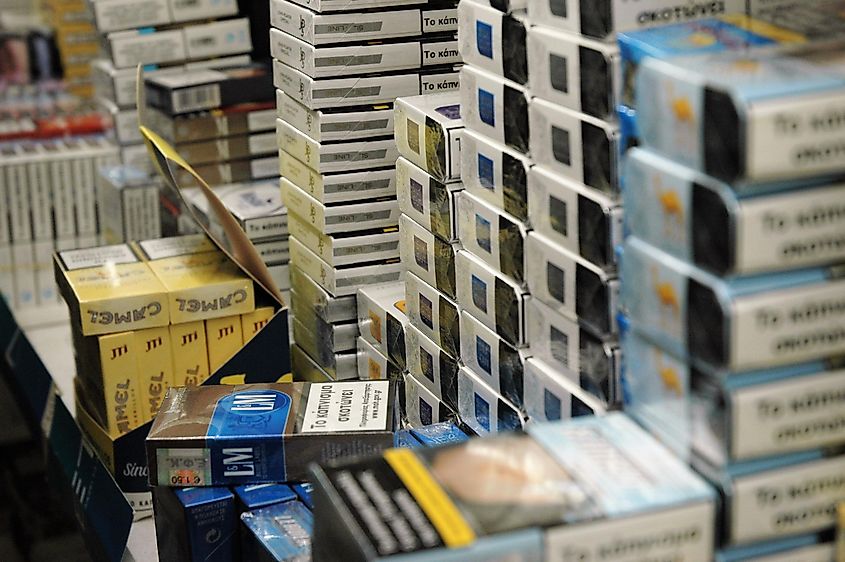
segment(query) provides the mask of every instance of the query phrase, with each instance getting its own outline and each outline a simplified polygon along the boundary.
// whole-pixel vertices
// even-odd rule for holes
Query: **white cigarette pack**
[[[409,324],[405,330],[405,344],[407,356],[406,366],[409,373],[439,399],[453,409],[457,408],[457,373],[460,368],[459,362],[440,347],[413,324]]]
[[[336,110],[327,109],[319,110],[310,110],[281,90],[276,90],[277,118],[288,123],[317,142],[344,141],[388,136],[392,136],[394,128],[392,106],[382,105]]]
[[[33,243],[33,266],[36,285],[36,298],[37,304],[42,306],[53,304],[59,302],[59,297],[58,288],[55,280],[53,262],[54,243],[52,239],[47,240],[40,240]]]
[[[39,144],[23,144],[19,147],[27,163],[26,168],[29,204],[31,215],[32,236],[34,240],[52,239],[54,235],[53,228],[51,192],[51,179],[47,155]]]
[[[283,239],[258,241],[252,243],[261,258],[267,266],[273,266],[286,265],[290,259],[288,238]],[[289,277],[288,275],[288,283],[279,288],[290,289]]]
[[[99,32],[103,33],[125,29],[132,29],[199,20],[205,20],[237,15],[238,7],[236,0],[192,0],[188,2],[177,0],[150,0],[142,2],[135,0],[97,0],[92,2],[95,24]]]
[[[32,229],[31,212],[29,196],[29,179],[27,169],[27,159],[20,147],[10,146],[0,148],[3,160],[3,170],[5,177],[10,227],[11,240],[18,242],[28,241],[32,239]]]
[[[405,369],[407,360],[405,339],[405,331],[409,323],[408,317],[405,313],[405,286],[404,281],[394,283],[365,287],[361,287],[357,292],[358,312],[358,327],[360,331],[360,337],[375,347],[401,369]]]
[[[96,100],[105,113],[111,117],[113,124],[115,136],[119,144],[131,144],[140,142],[143,140],[138,127],[138,113],[136,108],[120,109],[115,103],[107,99],[101,98]]]
[[[285,151],[279,151],[279,167],[282,177],[298,187],[320,202],[326,204],[379,199],[396,195],[396,172],[393,167],[351,172],[319,173]]]
[[[282,202],[281,193],[276,181],[271,180],[231,185],[225,191],[218,194],[223,203],[250,239],[256,241],[288,236],[288,220],[287,211]]]
[[[408,270],[430,285],[453,299],[456,297],[455,272],[455,256],[460,247],[459,245],[445,242],[407,216],[403,214],[400,218],[400,253],[403,265]]]
[[[347,0],[290,0],[298,5],[303,6],[317,13],[330,12],[358,12],[366,10],[382,8],[394,8],[412,5],[419,4],[419,0],[362,0],[352,3]]]
[[[438,423],[457,420],[457,415],[446,403],[441,400],[413,376],[406,373],[404,380],[404,391],[400,398],[400,402],[404,419],[411,427],[422,427]]]
[[[358,364],[358,378],[364,380],[399,380],[403,375],[402,370],[392,362],[375,347],[363,338],[357,338]]]
[[[286,264],[282,265],[272,265],[268,267],[268,270],[275,283],[281,292],[287,291],[291,288],[290,273],[290,266]]]
[[[330,382],[335,380],[327,373],[299,346],[292,342],[291,349],[291,369],[295,379],[315,383]]]
[[[328,323],[321,319],[315,312],[307,298],[300,297],[294,289],[292,293],[291,308],[294,317],[326,347],[335,352],[349,351],[356,349],[356,341],[360,335],[356,322]]]
[[[411,324],[417,328],[437,345],[454,358],[459,359],[461,351],[460,344],[460,310],[457,304],[442,293],[409,271],[406,276],[406,301],[407,313]]]
[[[15,293],[12,301],[15,307],[19,309],[34,308],[38,304],[36,292],[36,287],[34,251],[34,245],[32,241],[21,241],[12,244],[12,257],[14,280]]]
[[[135,240],[142,240],[161,237],[161,226],[159,192],[160,186],[156,178],[151,177],[145,173],[136,169],[122,166],[99,169],[96,188],[97,192],[97,205],[100,222],[100,230],[104,243],[110,245]]]
[[[458,407],[457,411],[461,419],[471,429],[482,437],[502,432],[516,431],[522,429],[527,420],[524,414],[509,401],[487,385],[470,369],[464,367],[459,370],[457,377],[458,391]]]
[[[423,170],[401,156],[396,163],[396,176],[398,201],[401,212],[443,240],[449,242],[456,241],[458,235],[456,205],[456,195],[463,190],[463,184],[459,182],[441,183]]]
[[[524,377],[524,409],[529,418],[534,422],[546,422],[564,420],[582,416],[601,415],[606,412],[604,405],[593,396],[581,389],[577,381],[573,381],[564,374],[538,358],[531,358],[526,361]]]
[[[295,266],[290,269],[291,286],[293,291],[301,298],[308,302],[317,317],[328,323],[335,323],[356,321],[357,315],[357,304],[355,295],[340,297],[335,297],[330,294],[300,269]]]
[[[322,338],[312,332],[298,319],[294,316],[293,323],[294,338],[296,342],[322,370],[335,380],[349,380],[358,378],[357,350],[337,352],[326,346]]]
[[[526,58],[526,26],[524,13],[507,14],[495,8],[476,1],[462,0],[458,8],[459,28],[462,32],[459,37],[461,55],[464,63],[469,64],[523,85],[528,82],[528,64]]]
[[[398,98],[395,103],[395,140],[401,155],[441,182],[459,180],[461,176],[460,163],[460,149],[463,130],[460,107],[460,96],[458,92],[442,93]]]
[[[334,267],[339,266],[398,259],[400,255],[399,249],[400,241],[399,229],[395,227],[329,235],[321,232],[307,223],[307,219],[300,218],[296,213],[289,215],[290,235],[294,237],[328,264]]]
[[[526,88],[499,76],[471,66],[464,66],[461,70],[461,113],[466,127],[494,141],[508,146],[525,155],[529,155],[529,138],[531,137],[529,125],[529,94]]]

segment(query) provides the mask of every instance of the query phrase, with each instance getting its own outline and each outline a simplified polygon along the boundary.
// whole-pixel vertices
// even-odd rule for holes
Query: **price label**
[[[159,485],[182,487],[191,486],[203,486],[211,484],[212,480],[211,474],[210,451],[206,449],[162,449],[157,452],[158,470],[158,481]]]

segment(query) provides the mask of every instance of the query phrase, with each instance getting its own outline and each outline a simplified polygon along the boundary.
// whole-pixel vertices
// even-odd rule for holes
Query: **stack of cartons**
[[[343,0],[272,0],[271,5],[271,50],[277,97],[277,132],[283,197],[289,212],[294,314],[302,319],[332,308],[337,313],[330,318],[320,317],[330,330],[356,330],[355,294],[360,287],[399,281],[403,272],[399,261],[398,206],[396,198],[395,165],[398,154],[393,137],[393,102],[397,96],[458,89],[456,32],[455,4],[432,5],[406,0],[374,0],[363,6]],[[308,344],[320,339],[306,324],[294,322],[294,339],[300,343],[292,351],[296,376],[338,379],[358,377],[355,337],[336,339],[330,352]],[[318,301],[300,301],[300,294],[320,293]]]

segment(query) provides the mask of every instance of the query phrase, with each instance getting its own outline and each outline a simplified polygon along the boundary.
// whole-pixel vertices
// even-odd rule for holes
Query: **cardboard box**
[[[457,414],[446,403],[439,399],[409,373],[404,375],[403,392],[400,397],[403,420],[411,427],[424,427],[435,423],[457,421]]]
[[[411,272],[407,272],[406,279],[406,300],[407,312],[410,323],[450,355],[455,358],[460,358],[460,309],[455,302]]]
[[[477,375],[467,367],[462,367],[458,372],[457,378],[458,392],[458,405],[457,412],[464,423],[477,434],[482,437],[502,432],[516,431],[521,430],[527,420],[525,416],[517,407],[491,388]]]
[[[494,141],[508,146],[525,155],[529,155],[530,126],[529,121],[529,95],[527,89],[501,77],[471,66],[464,66],[461,71],[461,100],[462,116],[466,127]]]
[[[384,355],[374,346],[360,336],[357,340],[357,356],[358,378],[362,380],[401,380],[404,371],[397,366]]]
[[[405,370],[406,362],[405,329],[409,323],[405,310],[405,285],[403,281],[394,283],[360,288],[357,293],[358,313],[358,325],[361,337],[373,346],[401,369]]]
[[[291,252],[291,263],[316,282],[327,292],[336,297],[354,295],[359,287],[363,286],[400,281],[404,270],[399,260],[390,260],[383,262],[372,262],[335,267],[330,266],[309,250],[295,238],[290,238]]]
[[[293,290],[292,310],[296,321],[306,330],[325,346],[327,350],[334,352],[350,351],[356,349],[356,340],[360,334],[357,322],[329,323],[317,316],[310,302],[299,296],[297,292]]]
[[[398,154],[396,143],[393,138],[374,139],[326,143],[318,143],[285,121],[277,119],[277,139],[278,147],[319,173],[352,171],[391,166],[395,164]]]
[[[281,560],[285,558],[309,557],[311,552],[311,537],[313,533],[313,516],[310,510],[298,501],[290,501],[243,514],[241,520],[243,529],[241,555],[250,560]]]
[[[238,519],[234,496],[229,489],[221,487],[196,487],[173,490],[165,487],[154,487],[153,492],[153,502],[155,511],[156,535],[159,556],[166,559],[183,559],[187,560],[204,559],[215,556],[234,557],[238,549]]]
[[[574,381],[583,389],[607,405],[613,404],[622,399],[620,381],[622,366],[622,354],[617,340],[600,338],[571,319],[560,314],[545,305],[537,299],[532,299],[527,308],[527,330],[533,356],[543,361]]]
[[[323,234],[315,228],[309,225],[295,214],[291,214],[289,220],[290,231],[291,235],[331,266],[350,265],[378,261],[399,259],[399,228],[389,228],[330,235]]]
[[[183,3],[176,0],[155,0],[148,2],[140,3],[134,0],[96,0],[92,5],[97,30],[102,33],[124,29],[131,29],[197,20],[205,20],[234,15],[238,14],[237,2],[233,0],[225,0],[218,2],[207,0],[199,2]]]
[[[650,151],[635,149],[627,157],[625,202],[628,228],[640,238],[667,252],[721,276],[752,274],[845,262],[845,248],[840,244],[843,234],[843,219],[834,210],[845,205],[845,190],[837,183],[804,188],[799,191],[739,198],[730,186],[672,162]]]
[[[532,355],[530,349],[518,350],[506,342],[492,330],[464,311],[461,315],[461,356],[464,365],[489,387],[506,398],[517,407],[523,408],[525,397],[525,360]]]
[[[297,69],[309,77],[318,78],[372,74],[408,70],[461,63],[456,35],[429,38],[386,42],[369,41],[365,43],[325,46],[314,46],[290,34],[270,28],[270,47],[271,55],[275,60]]]
[[[469,129],[465,129],[462,138],[462,178],[465,188],[475,196],[504,210],[518,219],[525,222],[528,218],[527,174],[533,163],[521,154],[497,143],[491,142],[487,137],[480,135]]]
[[[620,279],[613,273],[608,273],[586,260],[564,249],[539,233],[533,232],[528,235],[526,246],[526,254],[531,256],[527,263],[526,281],[533,298],[539,300],[559,313],[576,320],[600,335],[610,335],[618,333],[616,318],[619,302]]]
[[[620,276],[626,280],[622,289],[622,303],[632,320],[632,325],[670,351],[731,370],[747,370],[783,365],[834,356],[845,351],[845,340],[841,339],[843,312],[839,306],[845,284],[838,269],[809,269],[749,278],[720,279],[632,237],[625,245]],[[632,286],[652,288],[632,295]]]
[[[407,370],[413,378],[440,400],[453,410],[457,409],[458,400],[457,389],[457,373],[460,368],[458,361],[447,353],[412,324],[405,328],[405,344],[407,352]]]
[[[528,235],[527,227],[516,219],[468,192],[458,195],[458,217],[459,239],[464,249],[521,285],[526,283],[526,263],[534,259],[526,260],[526,239]]]
[[[458,10],[459,28],[468,31],[459,37],[461,55],[463,62],[503,77],[524,86],[528,81],[528,62],[526,46],[526,35],[525,14],[520,12],[508,14],[483,2],[460,2]]]
[[[536,231],[563,248],[583,257],[592,263],[607,270],[615,269],[617,262],[616,248],[622,243],[624,210],[619,201],[603,193],[568,179],[542,166],[534,166],[528,174],[528,221]]]
[[[315,199],[326,204],[362,200],[379,199],[396,195],[396,170],[392,167],[362,171],[329,173],[322,174],[314,170],[283,150],[279,152],[279,163],[280,175],[309,194]]]
[[[294,293],[305,300],[313,309],[316,316],[328,323],[350,322],[357,320],[357,304],[355,294],[336,298],[327,292],[316,282],[294,265],[291,269],[291,285]]]
[[[302,322],[294,316],[293,323],[293,329],[294,339],[299,347],[311,357],[332,380],[349,380],[358,378],[358,366],[357,353],[354,346],[350,349],[337,352],[325,345],[320,334],[313,332]]]
[[[460,179],[460,142],[463,129],[460,112],[460,95],[455,92],[397,98],[395,105],[395,141],[401,155],[441,182]]]
[[[453,242],[457,240],[456,194],[464,189],[461,182],[442,183],[401,156],[396,163],[396,172],[397,192],[400,211],[446,242]]]
[[[531,144],[531,155],[537,164],[543,165],[569,179],[614,196],[618,195],[619,187],[617,169],[620,151],[618,126],[544,101],[533,97],[529,111],[532,129]]]
[[[243,104],[200,112],[170,116],[156,109],[148,108],[148,117],[162,136],[180,150],[183,144],[207,140],[214,140],[224,137],[271,131],[275,130],[275,112],[272,102],[260,102]]]
[[[152,178],[144,172],[131,167],[120,166],[100,169],[97,184],[97,202],[101,233],[106,244],[116,244],[132,240],[155,238],[161,236],[161,226],[159,193],[160,185],[156,178]]]
[[[307,107],[313,110],[334,107],[348,107],[392,102],[397,97],[451,91],[455,91],[460,87],[457,68],[433,69],[365,77],[349,77],[314,79],[301,72],[278,61],[273,61],[274,83],[276,87]]]
[[[56,279],[61,293],[69,308],[72,323],[86,336],[111,333],[130,330],[166,326],[169,322],[170,313],[167,290],[146,263],[142,262],[128,245],[119,245],[58,252],[54,258]]]
[[[570,33],[563,33],[540,26],[529,27],[527,38],[528,64],[530,87],[532,94],[552,103],[602,119],[611,120],[615,119],[615,109],[621,97],[621,70],[619,48],[615,43],[607,44]]]
[[[443,241],[405,215],[401,215],[400,220],[400,253],[404,268],[449,297],[455,300],[457,293],[455,266],[455,257],[460,247],[458,243],[452,244]]]
[[[563,420],[584,416],[604,415],[605,408],[600,400],[581,389],[577,381],[572,381],[566,374],[559,371],[537,358],[530,358],[525,362],[524,381],[524,400],[523,407],[530,420],[537,422],[547,422]]]
[[[276,155],[277,151],[276,135],[272,132],[258,133],[183,144],[178,147],[180,155],[193,166],[261,156]]]
[[[493,330],[509,343],[517,347],[521,347],[527,344],[525,325],[525,307],[530,295],[514,282],[500,272],[494,270],[469,252],[462,250],[457,253],[455,261],[456,268],[457,302],[461,303],[462,308]]]
[[[246,53],[252,51],[252,46],[247,18],[236,18],[208,23],[193,24],[180,28],[170,28],[147,30],[128,30],[108,33],[104,39],[105,48],[115,67],[124,68],[141,65],[179,62]]]
[[[348,554],[356,543],[353,537],[368,537],[374,523],[359,523],[358,510],[338,490],[345,474],[354,483],[370,474],[381,482],[393,481],[402,495],[421,504],[428,495],[422,490],[434,489],[453,517],[449,523],[440,519],[425,528],[410,525],[413,553],[422,560],[484,560],[510,555],[532,560],[577,551],[594,560],[618,544],[656,544],[649,550],[658,556],[667,556],[682,560],[711,560],[713,555],[714,494],[707,484],[649,435],[620,413],[602,417],[589,416],[563,422],[532,425],[525,434],[496,436],[446,448],[391,451],[370,459],[360,459],[329,467],[315,467],[312,478],[315,483],[316,510],[314,544],[324,543],[328,556]],[[387,558],[399,549],[390,544],[380,544],[368,538],[361,548]],[[629,502],[616,503],[633,481],[650,491]],[[506,484],[514,477],[521,482],[538,482],[530,496],[524,485],[513,495]],[[693,534],[682,544],[657,540],[666,535]],[[422,542],[422,531],[434,531],[431,542]],[[453,532],[460,529],[466,540],[453,542]],[[380,525],[395,519],[391,516],[377,517]],[[601,504],[602,510],[584,508]],[[338,498],[342,503],[328,501],[328,497]],[[607,459],[627,460],[608,464]],[[596,478],[604,484],[595,488]],[[404,469],[413,468],[413,477]]]
[[[392,9],[388,11],[369,11],[347,14],[323,14],[285,0],[270,0],[270,22],[272,26],[312,45],[370,41],[390,38],[415,37],[425,34],[457,32],[458,24],[455,8],[435,9]]]
[[[371,454],[392,446],[394,396],[394,385],[388,381],[356,381],[339,383],[300,383],[203,387],[171,389],[146,441],[152,485],[179,486],[194,484],[208,485],[274,482],[304,479],[307,464],[352,455]],[[263,416],[273,423],[247,429],[236,424],[245,416]],[[232,434],[239,436],[245,450],[227,451],[223,445]],[[197,427],[213,424],[215,429],[210,433]],[[366,411],[365,417],[348,414]]]
[[[312,227],[319,229],[322,233],[329,234],[341,233],[397,226],[400,213],[396,199],[382,199],[373,201],[349,203],[323,204],[283,177],[281,183],[283,200],[289,212],[307,220]]]
[[[392,135],[394,129],[392,108],[388,105],[377,105],[361,108],[342,109],[334,111],[330,109],[318,110],[311,110],[295,100],[281,90],[276,90],[277,117],[291,125],[318,143],[333,141],[342,141],[371,138]],[[285,2],[292,6],[287,0],[279,0]]]

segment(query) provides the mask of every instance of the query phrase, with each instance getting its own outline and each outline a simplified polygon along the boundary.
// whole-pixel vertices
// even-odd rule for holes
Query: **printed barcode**
[[[176,91],[173,100],[173,109],[174,113],[182,113],[219,107],[221,103],[220,89],[218,84],[207,85],[189,88]]]

